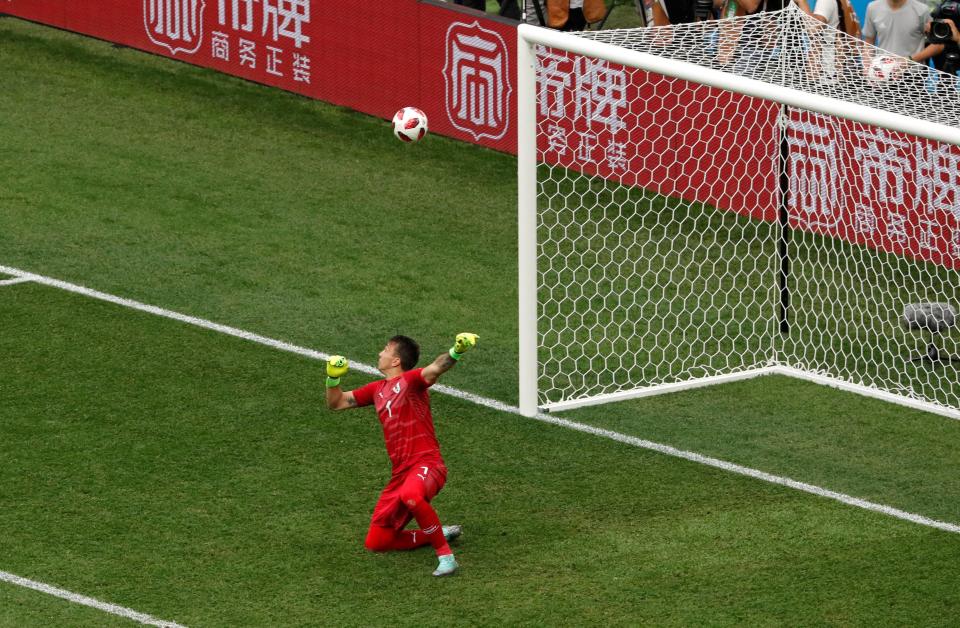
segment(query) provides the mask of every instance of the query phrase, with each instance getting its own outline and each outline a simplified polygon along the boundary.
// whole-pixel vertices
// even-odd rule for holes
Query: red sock
[[[441,523],[435,511],[426,500],[417,500],[415,504],[411,505],[407,502],[410,509],[421,528],[420,532],[426,536],[436,552],[437,556],[452,554],[448,544],[443,534]]]

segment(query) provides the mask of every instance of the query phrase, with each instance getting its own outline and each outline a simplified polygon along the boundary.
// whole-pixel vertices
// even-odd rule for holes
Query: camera
[[[945,20],[952,19],[957,26],[960,27],[960,2],[953,0],[947,0],[940,5],[931,15],[933,19],[930,28],[928,36],[928,42],[932,44],[947,44],[952,42],[952,31],[949,23]]]

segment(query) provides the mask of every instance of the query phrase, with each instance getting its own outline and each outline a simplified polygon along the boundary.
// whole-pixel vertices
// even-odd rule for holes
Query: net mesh
[[[582,32],[581,37],[658,56],[687,62],[778,85],[950,126],[960,126],[960,91],[956,77],[895,56],[816,20],[791,4],[787,9],[742,17],[662,27]]]
[[[944,303],[956,308],[960,282],[960,148],[549,48],[537,49],[537,64],[539,404],[545,406],[641,388],[782,365],[954,409],[960,407],[959,371],[944,357],[958,352],[954,329],[907,329],[901,319],[911,304]],[[737,20],[736,28],[716,22],[583,35],[636,50],[724,69],[748,77],[942,123],[960,104],[949,77],[912,76],[913,67],[880,81],[866,77],[862,58],[852,59],[829,77],[822,75],[823,53],[812,42],[825,29],[799,11],[792,9]]]

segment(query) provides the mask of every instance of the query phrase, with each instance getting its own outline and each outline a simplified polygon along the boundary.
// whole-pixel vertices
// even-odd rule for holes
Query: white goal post
[[[901,61],[891,75],[879,75],[882,52],[830,31],[792,6],[784,11],[722,21],[576,35],[527,25],[518,26],[519,394],[522,414],[573,408],[773,374],[792,376],[954,418],[960,418],[960,370],[953,329],[960,298],[960,91],[954,78]]]

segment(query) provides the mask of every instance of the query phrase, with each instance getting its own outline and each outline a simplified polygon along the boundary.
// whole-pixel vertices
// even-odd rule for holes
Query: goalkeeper
[[[377,368],[386,377],[345,393],[340,386],[340,379],[348,370],[347,360],[341,356],[333,356],[327,362],[326,398],[329,409],[341,410],[374,405],[382,425],[386,448],[392,463],[392,474],[375,507],[365,545],[371,551],[406,550],[429,544],[434,548],[439,560],[434,576],[453,575],[459,567],[447,542],[461,534],[460,526],[442,526],[430,502],[444,486],[447,472],[435,435],[428,390],[442,374],[454,366],[464,353],[477,344],[478,335],[470,333],[457,334],[453,347],[424,368],[414,368],[419,360],[419,345],[409,337],[398,335],[391,338],[379,354]],[[419,529],[405,530],[406,526],[415,517]]]

